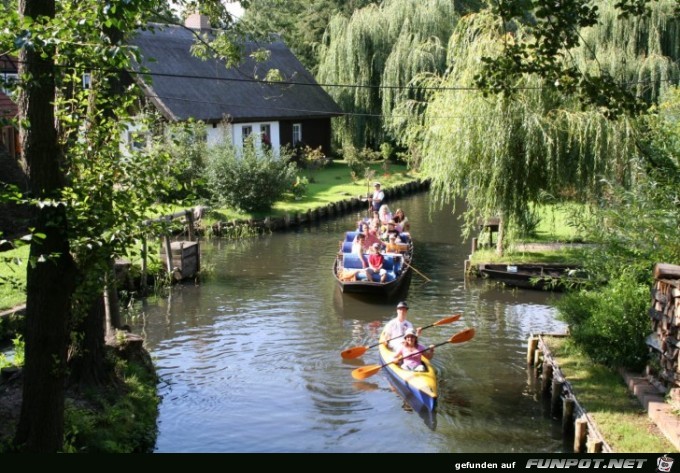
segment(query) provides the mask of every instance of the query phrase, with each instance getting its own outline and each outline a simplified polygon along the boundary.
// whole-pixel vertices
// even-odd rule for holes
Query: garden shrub
[[[247,140],[242,150],[236,148],[230,144],[222,144],[210,149],[205,175],[211,194],[211,199],[221,205],[225,205],[247,212],[264,212],[269,211],[275,202],[282,199],[285,192],[290,190],[296,178],[296,165],[290,162],[285,150],[282,149],[280,157],[273,149],[261,149],[254,145],[253,140]]]
[[[634,276],[626,273],[597,292],[589,291],[568,294],[558,301],[557,305],[561,318],[569,324],[570,334],[575,341],[593,361],[615,368],[622,367],[639,370],[643,368],[647,358],[647,350],[645,338],[651,330],[647,313],[649,297],[649,286],[638,282]]]

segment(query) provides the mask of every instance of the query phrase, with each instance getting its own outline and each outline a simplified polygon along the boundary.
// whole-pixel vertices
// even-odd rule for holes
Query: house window
[[[82,76],[82,83],[83,89],[85,89],[86,90],[91,88],[91,74],[89,73],[84,73]]]
[[[271,148],[271,125],[267,124],[260,125],[261,140],[263,145],[267,148]]]
[[[296,146],[302,142],[302,128],[300,123],[297,123],[292,125],[292,142],[293,146]]]
[[[242,143],[245,144],[245,143],[248,138],[252,133],[252,126],[243,126],[242,129]]]
[[[14,89],[14,85],[18,80],[18,73],[3,73],[0,75],[1,79],[0,88],[6,95],[10,95]]]

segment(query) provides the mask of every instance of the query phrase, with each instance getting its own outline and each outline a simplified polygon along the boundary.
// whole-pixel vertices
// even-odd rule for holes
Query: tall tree
[[[26,341],[22,407],[15,442],[23,451],[40,452],[54,452],[60,449],[63,441],[64,389],[68,340],[68,326],[74,282],[75,268],[70,248],[66,210],[61,194],[66,184],[62,149],[58,141],[54,108],[55,96],[55,44],[43,40],[44,36],[26,34],[19,57],[21,77],[31,77],[20,89],[20,118],[24,125],[21,136],[23,155],[27,166],[32,194],[40,203],[36,216],[27,272]],[[21,0],[19,10],[23,24],[31,27],[34,32],[49,27],[55,16],[55,0]]]
[[[56,452],[63,446],[64,384],[67,368],[67,351],[71,334],[75,340],[74,351],[88,350],[85,356],[101,361],[104,355],[100,349],[104,325],[100,311],[90,309],[104,290],[112,258],[125,255],[148,228],[140,225],[149,206],[163,187],[162,155],[140,153],[130,156],[121,154],[119,139],[129,123],[137,89],[133,82],[121,94],[119,77],[128,71],[135,54],[121,39],[154,18],[171,18],[164,0],[131,0],[123,2],[21,0],[18,10],[5,10],[0,18],[0,41],[3,51],[13,52],[20,47],[20,103],[22,142],[36,214],[34,221],[27,281],[26,351],[23,402],[15,443],[20,450],[38,452]],[[223,5],[217,0],[199,2],[210,12],[224,13]],[[99,374],[90,370],[96,361],[87,368],[79,366],[82,379],[97,380]],[[92,74],[94,89],[83,89],[83,73]],[[223,41],[219,43],[229,55],[234,49]],[[80,334],[69,332],[76,327],[91,327]],[[181,2],[194,10],[198,1]]]

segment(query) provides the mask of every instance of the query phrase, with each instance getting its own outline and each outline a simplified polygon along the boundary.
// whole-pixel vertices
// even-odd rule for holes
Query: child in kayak
[[[418,338],[415,329],[411,328],[406,331],[402,346],[395,354],[393,361],[401,363],[401,368],[406,370],[423,372],[426,368],[421,359],[421,356],[425,356],[428,359],[432,359],[434,352],[434,346],[427,347],[418,343]]]

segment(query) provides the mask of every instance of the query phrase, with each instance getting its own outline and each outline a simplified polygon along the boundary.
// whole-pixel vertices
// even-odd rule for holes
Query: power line
[[[235,78],[159,72],[130,70],[119,68],[88,68],[84,66],[62,65],[54,65],[59,68],[89,71],[97,71],[109,73],[126,73],[137,76],[144,76],[202,80],[254,83],[266,85],[319,87],[334,88],[374,89],[379,90],[408,90],[415,89],[423,91],[477,91],[481,88],[474,86],[456,86],[440,87],[405,85],[384,85],[354,84],[314,83],[295,81],[268,81],[249,76],[245,78]],[[671,82],[673,79],[659,79],[655,81],[651,80],[643,81],[633,81],[624,83],[621,85],[632,86],[657,82]],[[510,89],[515,90],[542,90],[551,87],[543,86],[517,86]],[[16,63],[22,63],[18,59]]]

